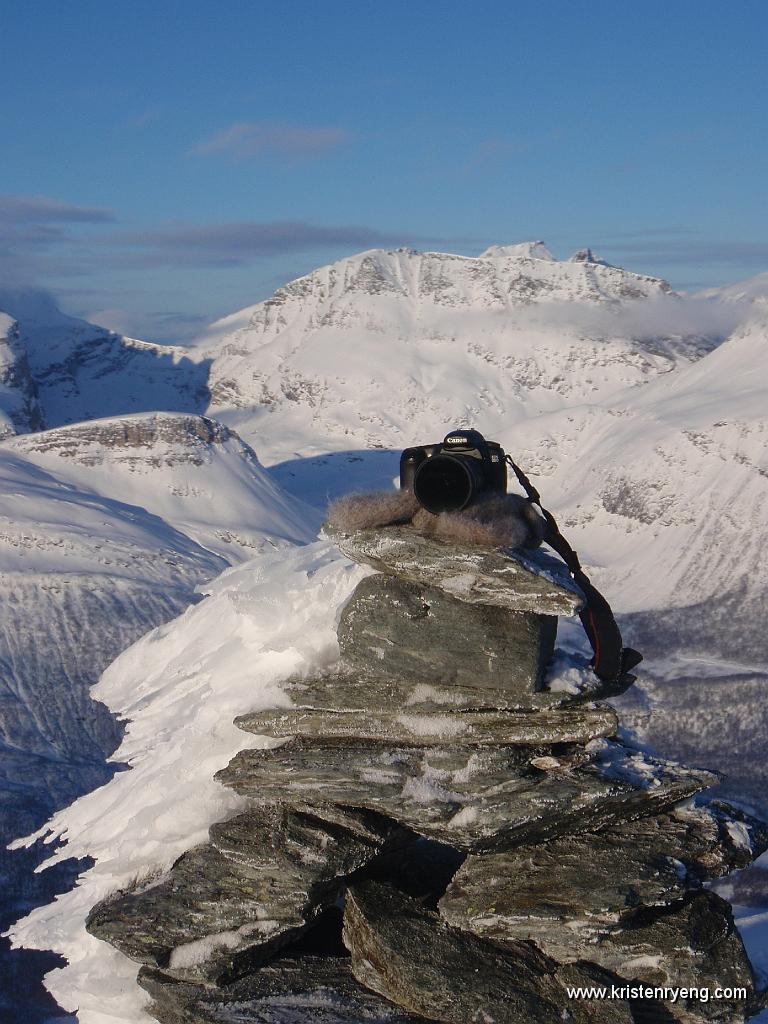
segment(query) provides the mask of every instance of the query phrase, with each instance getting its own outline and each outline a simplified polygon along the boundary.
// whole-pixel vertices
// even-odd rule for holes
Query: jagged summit
[[[492,258],[537,259],[556,262],[554,257],[542,240],[506,245],[494,245],[489,247],[480,255],[479,259]]]
[[[238,329],[283,321],[288,318],[267,315],[299,303],[303,305],[327,305],[362,293],[374,298],[387,295],[407,297],[413,303],[460,308],[472,305],[480,309],[505,310],[534,302],[555,301],[619,301],[670,293],[670,286],[663,280],[612,267],[587,250],[590,258],[557,261],[541,240],[517,244],[492,246],[476,257],[438,252],[423,252],[407,248],[394,250],[372,249],[344,258],[283,285],[270,299],[246,308],[211,325],[199,340],[212,344]],[[588,275],[580,262],[605,269]]]
[[[577,263],[584,263],[602,266],[611,266],[606,261],[593,252],[591,248],[584,248],[576,251],[570,258],[570,262]]]

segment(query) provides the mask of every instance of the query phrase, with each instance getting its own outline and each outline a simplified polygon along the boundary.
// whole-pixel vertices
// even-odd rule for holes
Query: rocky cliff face
[[[12,291],[0,290],[0,338],[6,337],[0,345],[0,408],[5,409],[14,432],[21,433],[101,417],[157,410],[203,412],[208,401],[207,364],[180,347],[157,345],[124,337],[75,317],[64,315],[47,295],[30,290]]]
[[[40,429],[43,424],[37,393],[37,387],[30,369],[28,356],[21,341],[18,323],[11,317],[0,311],[0,438],[22,432]]]

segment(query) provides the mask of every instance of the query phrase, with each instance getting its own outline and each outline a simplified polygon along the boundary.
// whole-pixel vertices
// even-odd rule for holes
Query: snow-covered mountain
[[[247,437],[268,435],[269,457],[275,462],[297,450],[305,454],[345,448],[401,447],[419,437],[427,441],[454,422],[476,422],[493,435],[516,421],[585,402],[595,402],[644,383],[708,351],[716,339],[680,329],[670,309],[686,304],[664,281],[590,261],[583,252],[571,261],[556,261],[541,243],[491,248],[478,259],[408,250],[367,252],[320,269],[279,289],[271,299],[213,325],[199,345],[211,360],[209,383],[212,413],[235,426]],[[673,333],[645,329],[642,320],[659,320],[662,307],[673,324]]]
[[[30,463],[65,477],[67,481],[107,497],[141,506],[230,563],[244,560],[265,546],[311,541],[316,531],[308,525],[318,519],[317,513],[284,493],[265,472],[252,448],[231,429],[206,417],[163,412],[88,421],[6,440],[5,449],[19,453]]]
[[[561,512],[561,524],[591,564],[601,568],[597,575],[622,612],[635,614],[645,644],[694,648],[758,664],[766,662],[765,644],[757,625],[767,614],[768,550],[765,527],[768,520],[768,410],[764,386],[768,371],[768,318],[757,314],[710,355],[618,402],[572,410],[526,424],[516,435],[519,458],[540,476],[540,488]]]
[[[122,336],[78,318],[63,314],[47,294],[31,290],[0,290],[0,412],[16,433],[115,415],[152,411],[203,412],[208,401],[206,361],[191,356],[183,347],[152,344]]]
[[[0,736],[8,756],[14,750],[49,758],[101,763],[118,738],[112,719],[92,709],[87,689],[116,654],[149,628],[176,615],[194,600],[194,586],[267,547],[310,541],[315,531],[311,512],[280,491],[261,468],[252,450],[227,428],[203,418],[186,415],[158,414],[99,421],[9,439],[0,445],[0,598],[2,602]],[[5,781],[41,786],[52,797],[57,785],[34,769],[27,780],[9,769]]]
[[[224,526],[218,486],[181,482],[160,449],[165,485],[142,497],[144,441],[127,443],[121,455],[102,462],[92,454],[89,428],[76,424],[138,408],[195,411],[201,404],[255,447],[279,484],[319,506],[342,489],[390,483],[396,471],[396,452],[407,444],[435,441],[454,424],[473,424],[502,442],[540,481],[545,496],[568,525],[622,611],[636,613],[693,606],[717,592],[752,616],[755,605],[741,594],[762,572],[759,522],[763,499],[761,402],[742,400],[765,350],[760,278],[696,299],[674,293],[664,281],[607,265],[587,249],[560,262],[539,242],[493,247],[477,258],[409,250],[364,252],[313,272],[279,289],[272,298],[217,322],[188,350],[131,341],[65,316],[37,295],[10,296],[18,320],[6,328],[6,428],[27,434],[11,444],[43,468],[69,464],[68,478],[125,501],[133,498],[179,525],[206,546],[225,555],[221,544],[248,544],[249,494]],[[750,524],[745,541],[752,576],[733,557],[737,524]],[[73,422],[58,439],[33,433],[34,425]]]
[[[542,243],[492,248],[477,259],[408,250],[367,252],[320,269],[278,290],[274,297],[213,325],[199,347],[210,359],[211,410],[249,437],[259,437],[260,450],[284,487],[317,503],[355,484],[387,486],[398,469],[394,452],[411,443],[436,441],[453,425],[473,425],[501,442],[533,474],[621,612],[643,613],[694,607],[718,595],[717,623],[697,615],[667,616],[669,638],[720,651],[738,642],[744,658],[758,658],[763,646],[750,624],[763,607],[766,425],[761,392],[766,355],[766,324],[755,281],[695,300],[673,293],[665,282],[606,265],[586,249],[567,262],[554,260]],[[646,619],[637,618],[636,627],[647,635]]]

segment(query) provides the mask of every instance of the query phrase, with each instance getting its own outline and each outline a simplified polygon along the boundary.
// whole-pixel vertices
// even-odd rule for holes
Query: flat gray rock
[[[265,966],[229,985],[216,989],[179,980],[159,970],[145,967],[139,972],[138,983],[153,999],[148,1011],[162,1024],[310,1024],[416,1024],[423,1019],[413,1017],[361,985],[353,976],[350,959],[337,957],[305,957],[280,960]]]
[[[488,604],[468,604],[438,588],[378,573],[361,581],[343,608],[337,629],[343,667],[370,675],[411,678],[444,686],[461,683],[514,691],[520,700],[541,689],[545,668],[553,654],[557,623],[556,616],[517,611]]]
[[[454,738],[465,744],[538,746],[560,744],[585,743],[595,738],[614,736],[618,725],[616,713],[609,707],[524,712],[500,710],[456,711],[449,708],[433,709],[425,713],[417,708],[407,707],[385,711],[350,710],[340,711],[297,707],[265,710],[241,716],[234,723],[246,731],[281,738],[293,736],[343,740],[352,739],[424,746],[443,744]]]
[[[243,750],[216,776],[219,781],[254,801],[300,807],[327,804],[361,807],[376,811],[425,836],[467,851],[481,851],[543,841],[569,833],[599,830],[612,822],[652,814],[717,782],[714,774],[652,759],[604,739],[591,742],[588,750],[578,748],[529,750],[521,747],[470,747],[455,742],[447,746],[426,748],[414,745],[384,747],[361,741],[296,740],[270,750]]]
[[[633,981],[640,980],[652,986],[682,987],[708,990],[712,997],[707,1003],[694,998],[680,1001],[680,1008],[703,1019],[741,1024],[753,1011],[749,1003],[755,990],[750,963],[734,923],[730,905],[713,893],[705,891],[667,909],[645,914],[638,912],[631,926],[610,934],[590,946],[590,960]],[[714,1000],[713,993],[717,989],[745,988],[748,1000]]]
[[[199,846],[182,855],[165,877],[139,890],[109,897],[92,908],[86,924],[90,933],[111,943],[127,956],[181,978],[220,984],[267,958],[287,942],[299,935],[321,910],[335,902],[344,879],[379,853],[387,839],[386,832],[363,825],[351,829],[342,823],[346,813],[339,811],[336,821],[324,821],[279,807],[261,807],[211,827],[211,843]],[[397,830],[390,824],[389,831],[394,837]],[[365,815],[351,816],[361,822]]]
[[[518,943],[506,949],[445,924],[437,915],[424,910],[413,900],[387,886],[369,883],[349,889],[345,906],[343,938],[352,955],[352,970],[357,980],[412,1013],[449,1024],[556,1024],[569,1020],[576,1024],[633,1024],[629,1006],[625,1001],[574,1000],[568,996],[565,985],[598,985],[600,974],[580,965],[560,966],[530,943]]]
[[[401,711],[417,714],[443,714],[454,711],[518,710],[524,712],[576,707],[583,702],[564,692],[541,691],[521,696],[513,690],[478,685],[473,681],[442,686],[417,680],[409,676],[398,679],[361,672],[352,672],[338,666],[330,671],[307,677],[291,677],[280,685],[297,708],[320,709],[343,712],[384,712],[395,714]],[[246,721],[249,716],[244,715],[235,720],[239,724]]]
[[[451,544],[425,537],[409,526],[392,526],[343,534],[326,527],[324,531],[349,558],[400,578],[438,588],[464,602],[493,605],[515,611],[533,612],[544,615],[573,615],[583,606],[583,596],[571,579],[567,569],[562,562],[539,551],[528,552],[492,550]]]
[[[681,807],[664,814],[621,823],[600,832],[558,838],[540,846],[524,846],[501,853],[469,857],[456,874],[440,902],[440,913],[449,923],[499,941],[531,939],[557,960],[591,959],[593,945],[631,919],[639,906],[667,905],[684,897],[687,891],[732,870],[745,867],[764,846],[761,831],[756,849],[751,846],[748,827],[704,807]]]

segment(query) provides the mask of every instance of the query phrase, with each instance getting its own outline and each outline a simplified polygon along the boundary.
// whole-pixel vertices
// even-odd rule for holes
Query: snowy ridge
[[[359,580],[372,571],[351,563],[325,540],[289,553],[278,552],[230,570],[208,587],[205,600],[172,623],[151,632],[114,662],[95,689],[93,695],[129,721],[124,741],[113,757],[131,764],[132,769],[55,816],[45,828],[67,840],[67,846],[53,856],[60,860],[86,851],[98,862],[75,889],[36,911],[14,928],[14,941],[30,947],[55,945],[70,960],[70,966],[49,976],[50,987],[65,1010],[78,1010],[81,1024],[144,1024],[152,1019],[141,1010],[147,998],[135,984],[136,964],[85,932],[84,919],[93,904],[108,893],[168,867],[184,850],[205,839],[209,824],[242,808],[245,801],[213,780],[213,774],[249,743],[233,723],[234,716],[256,708],[290,703],[280,692],[279,683],[286,676],[328,666],[339,656],[335,630],[337,612]],[[256,747],[272,741],[255,739],[250,745]]]
[[[0,599],[3,605],[0,657],[3,666],[0,738],[10,747],[48,757],[98,761],[113,750],[118,734],[113,723],[91,706],[87,688],[118,653],[154,625],[176,615],[193,600],[196,586],[266,546],[270,549],[308,541],[314,537],[316,515],[280,491],[266,475],[251,449],[227,428],[200,417],[160,414],[95,422],[10,439],[0,445]],[[5,782],[35,782],[35,776],[23,780],[16,771]]]
[[[0,844],[39,826],[52,811],[107,781],[114,769],[104,763],[122,738],[121,726],[102,704],[92,701],[89,689],[116,656],[150,629],[174,617],[199,599],[195,587],[262,550],[282,549],[314,538],[319,515],[283,493],[265,473],[252,449],[227,428],[197,415],[158,413],[95,421],[6,439],[0,446],[0,696]],[[0,851],[0,876],[8,905],[0,905],[0,918],[8,922],[32,903],[51,898],[50,879],[30,877],[30,855]]]
[[[28,462],[64,476],[68,481],[107,497],[140,505],[231,562],[247,557],[266,544],[305,543],[314,538],[319,522],[318,513],[282,492],[262,468],[254,451],[230,429],[208,418],[183,414],[154,413],[135,416],[96,420],[7,440],[6,449],[22,454]]]
[[[107,781],[114,769],[104,763],[122,738],[121,726],[102,704],[92,701],[89,689],[117,655],[149,630],[174,617],[199,599],[195,587],[262,550],[278,550],[313,539],[319,515],[280,491],[263,470],[252,450],[227,428],[196,415],[152,414],[98,421],[6,439],[0,446],[0,719],[0,844],[39,826],[52,811]],[[50,878],[29,876],[35,854],[0,852],[0,872],[6,902],[0,906],[0,918],[8,922],[32,903],[51,898]],[[0,951],[0,970],[11,967]]]

